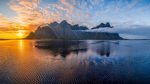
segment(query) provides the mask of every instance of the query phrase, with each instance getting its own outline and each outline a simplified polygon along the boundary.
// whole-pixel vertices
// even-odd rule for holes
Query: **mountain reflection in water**
[[[0,42],[0,84],[100,84],[130,84],[128,83],[137,84],[145,84],[143,83],[149,84],[150,74],[150,52],[147,50],[150,50],[150,40],[121,40],[123,41],[115,40],[100,40],[78,41],[73,41],[43,40],[39,41],[29,40],[4,40]]]
[[[96,41],[91,43],[87,43],[87,41],[70,41],[56,40],[52,40],[50,41],[37,41],[36,43],[36,47],[40,49],[46,49],[50,50],[53,54],[54,56],[61,55],[63,57],[65,57],[71,53],[77,54],[81,52],[82,52],[86,53],[90,47],[88,47],[88,44],[100,44],[98,45],[97,45],[94,51],[92,52],[95,52],[101,56],[109,56],[111,52],[110,51],[110,45],[111,45],[110,41]]]
[[[53,40],[49,41],[43,41],[45,42],[41,41],[37,41],[36,43],[36,47],[42,49],[48,49],[52,52],[54,56],[61,55],[63,57],[65,57],[71,53],[79,54],[77,53],[82,52],[86,52],[88,48],[86,42],[82,41],[62,41],[58,40],[60,41],[56,40]]]

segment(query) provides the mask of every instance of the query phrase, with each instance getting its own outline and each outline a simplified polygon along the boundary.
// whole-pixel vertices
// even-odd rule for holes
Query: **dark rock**
[[[89,30],[88,29],[87,27],[76,25],[72,25],[68,23],[68,22],[64,20],[65,21],[63,21],[60,23],[55,22],[44,26],[43,27],[39,27],[35,32],[35,37],[38,39],[58,39],[73,40],[99,40],[97,39],[102,40],[107,40],[122,39],[119,35],[118,33],[114,33],[102,32],[93,32]],[[103,24],[105,23],[101,23],[100,25],[95,28],[104,27],[111,27],[109,23]]]
[[[88,28],[84,26],[80,26],[77,24],[75,25],[74,25],[70,28],[73,30],[88,30]]]
[[[30,32],[30,34],[24,39],[35,39],[35,33],[34,32]]]
[[[113,25],[112,27],[108,21],[106,24],[102,23],[101,24],[97,26],[92,28],[93,29],[106,28],[113,28]]]

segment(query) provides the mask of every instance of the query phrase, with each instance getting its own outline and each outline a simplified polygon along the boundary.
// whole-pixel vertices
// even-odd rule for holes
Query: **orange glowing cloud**
[[[22,35],[22,37],[26,35],[22,35],[23,33],[21,32],[18,33],[18,31],[20,31],[20,30],[25,30],[26,32],[29,32],[33,30],[35,30],[36,27],[44,23],[45,23],[44,15],[43,15],[42,10],[39,9],[38,6],[39,5],[39,0],[14,0],[12,1],[9,4],[10,7],[14,12],[16,12],[17,15],[15,17],[12,17],[12,18],[8,18],[2,14],[0,14],[0,17],[1,19],[0,19],[0,22],[1,24],[0,24],[0,31],[1,31],[0,38],[9,38],[10,39],[10,38],[20,38],[21,35]],[[16,36],[20,34],[20,36],[19,37]],[[11,36],[13,34],[14,36]],[[26,34],[25,32],[24,34]]]
[[[2,14],[0,14],[0,19],[1,17],[0,21],[1,25],[0,23],[0,32],[1,30],[0,38],[10,38],[8,39],[13,38],[20,38],[21,35],[22,35],[23,38],[22,32],[19,32],[17,31],[24,30],[29,33],[29,32],[34,30],[40,25],[45,23],[46,22],[44,17],[46,16],[44,14],[42,9],[41,11],[39,7],[38,9],[39,2],[41,1],[37,0],[12,0],[9,4],[10,9],[11,9],[15,12],[16,12],[17,15],[11,18],[8,18]],[[10,36],[13,34],[15,36]],[[20,35],[20,36],[17,37],[17,35]],[[48,21],[50,21],[49,19]],[[24,34],[26,34],[25,32]]]
[[[8,18],[2,14],[0,14],[0,22],[1,24],[0,25],[1,29],[8,28],[8,27],[11,23],[9,19],[10,18]]]
[[[24,26],[29,27],[29,25],[38,25],[36,26],[40,25],[45,22],[44,18],[43,18],[44,16],[42,12],[43,11],[38,8],[39,2],[39,0],[15,0],[17,1],[12,1],[10,4],[10,8],[16,12],[17,14],[17,16],[13,18],[15,21]],[[31,30],[34,30],[30,28],[28,28]]]

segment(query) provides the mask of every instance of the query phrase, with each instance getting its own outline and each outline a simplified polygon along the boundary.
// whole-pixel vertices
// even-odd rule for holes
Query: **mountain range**
[[[104,28],[111,28],[113,27],[109,24],[111,23],[105,23],[107,24],[102,23],[99,25],[91,29],[90,29],[85,26],[79,26],[78,24],[74,25],[69,24],[66,20],[63,20],[63,21],[59,23],[57,22],[55,22],[41,26],[39,26],[35,32],[30,33],[28,37],[26,38],[29,39],[33,39],[31,38],[40,39],[58,39],[73,40],[115,40],[122,39],[124,38],[120,37],[118,33],[100,32],[97,32],[89,31],[93,29]]]

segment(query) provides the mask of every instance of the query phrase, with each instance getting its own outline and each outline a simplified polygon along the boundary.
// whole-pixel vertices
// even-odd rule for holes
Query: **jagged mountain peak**
[[[52,22],[54,23],[50,23],[49,26],[51,27],[55,27],[60,24],[56,22]]]
[[[70,24],[65,20],[64,20],[59,24]]]
[[[58,22],[51,22],[53,23],[49,23],[52,24],[58,24]]]
[[[105,28],[113,28],[113,26],[111,26],[109,22],[106,22],[106,25],[105,23],[101,23],[97,26],[92,28],[92,29]]]

